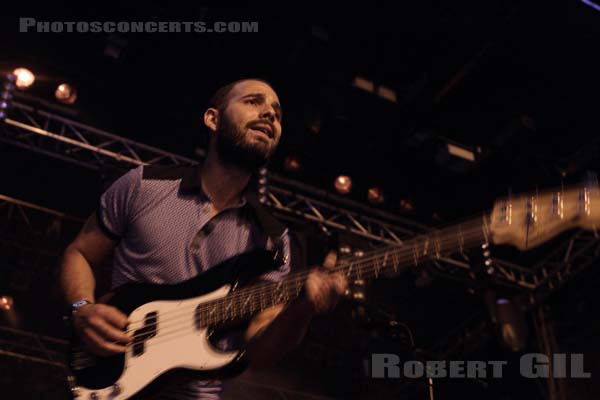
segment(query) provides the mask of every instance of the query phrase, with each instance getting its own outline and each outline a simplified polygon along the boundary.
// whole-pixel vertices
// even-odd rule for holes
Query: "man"
[[[277,94],[267,82],[254,79],[245,79],[224,86],[216,92],[204,114],[204,122],[210,133],[207,157],[201,168],[177,168],[139,167],[122,176],[102,195],[97,212],[91,216],[73,243],[65,251],[60,280],[62,289],[67,302],[73,305],[73,324],[76,331],[93,352],[99,355],[110,355],[124,352],[131,337],[123,330],[127,323],[127,316],[114,307],[95,303],[95,282],[93,269],[115,250],[111,286],[116,287],[128,282],[176,283],[193,277],[224,260],[253,248],[280,245],[285,250],[287,260],[280,269],[263,275],[262,279],[279,280],[288,272],[293,259],[290,236],[287,232],[271,228],[277,224],[260,211],[260,206],[250,201],[249,183],[256,170],[267,162],[274,152],[280,140],[282,111]],[[288,305],[280,305],[264,310],[251,320],[244,334],[250,366],[260,367],[271,364],[301,342],[313,314],[330,310],[345,290],[346,282],[340,274],[329,274],[314,268],[305,282],[305,294]],[[220,381],[196,381],[183,386],[166,389],[164,396],[181,399],[218,399],[222,388]],[[323,265],[330,269],[335,263],[335,254],[329,254]]]

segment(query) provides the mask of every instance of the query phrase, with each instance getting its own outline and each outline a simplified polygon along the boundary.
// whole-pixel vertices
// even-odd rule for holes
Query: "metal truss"
[[[522,289],[524,294],[528,295],[529,303],[525,305],[527,310],[538,312],[546,299],[552,294],[557,292],[561,287],[600,259],[600,239],[595,232],[583,231],[577,231],[566,240],[562,242],[548,255],[530,269],[498,259],[493,259],[493,269],[489,269],[489,279],[495,283],[514,288]],[[470,319],[437,343],[428,351],[432,354],[437,355],[444,359],[454,354],[465,354],[483,343],[483,339],[489,339],[489,325],[486,321],[487,317],[480,315]],[[467,268],[457,268],[452,271],[452,277],[461,274],[462,280],[475,280],[477,276]]]
[[[532,302],[541,303],[550,295],[555,292],[567,282],[582,272],[600,259],[600,239],[595,232],[583,231],[578,231],[568,240],[564,242],[548,255],[534,268],[535,274],[536,290]]]
[[[12,106],[10,116],[0,128],[0,140],[18,146],[94,169],[109,165],[123,169],[134,166],[151,164],[178,165],[194,163],[194,160],[148,146],[16,101]],[[269,172],[266,188],[265,204],[279,217],[303,220],[318,224],[325,231],[333,230],[354,235],[371,243],[402,245],[404,240],[429,230],[425,225],[390,214],[277,175]],[[523,267],[504,260],[493,259],[493,268],[487,270],[491,279],[496,283],[526,290],[536,290],[539,285],[547,285],[550,289],[578,269],[571,258],[580,256],[586,257],[585,249],[591,244],[589,235],[578,234],[580,239],[568,241],[569,255],[562,264],[557,261],[546,260],[532,268]],[[439,260],[436,266],[442,276],[473,281],[480,278],[469,261],[458,258],[447,257]]]
[[[2,221],[4,227],[11,226],[18,226],[18,229],[24,230],[28,234],[36,235],[42,233],[52,235],[59,240],[67,240],[64,236],[65,229],[75,227],[79,228],[84,221],[83,219],[73,216],[28,202],[6,196],[0,194],[0,221]]]
[[[10,117],[0,125],[0,141],[92,169],[98,169],[108,166],[125,169],[140,165],[175,165],[194,164],[195,160],[151,147],[16,101],[12,106]],[[421,233],[427,232],[429,228],[416,222],[354,202],[301,183],[269,173],[264,202],[278,217],[306,221],[317,224],[325,231],[332,230],[356,236],[372,244],[402,245],[403,241]],[[494,265],[484,272],[489,280],[499,285],[506,285],[530,293],[532,303],[541,301],[565,282],[598,259],[600,242],[595,235],[584,232],[577,232],[541,262],[532,267],[524,267],[499,259],[492,259]],[[461,258],[446,257],[436,261],[435,269],[439,275],[472,283],[481,279],[481,271],[470,262]],[[57,221],[81,224],[81,220],[31,204],[0,196],[0,212],[8,211],[7,216],[27,218],[25,210],[46,213],[53,225]]]
[[[64,369],[66,368],[67,341],[6,327],[0,327],[0,355],[11,357]]]
[[[122,169],[127,169],[133,166],[154,164],[165,165],[177,165],[194,164],[195,160],[171,153],[115,135],[110,133],[31,106],[23,103],[13,102],[10,117],[6,118],[0,130],[0,141],[66,161],[91,169],[99,169],[108,165]],[[265,204],[283,216],[300,217],[311,222],[320,224],[323,229],[332,229],[350,233],[372,241],[390,244],[402,244],[402,237],[411,236],[427,229],[424,225],[383,212],[306,185],[269,172],[267,189],[268,194]]]
[[[422,232],[426,230],[425,226],[405,220],[395,224],[387,221],[392,220],[391,215],[385,221],[371,217],[357,211],[352,210],[351,207],[342,208],[336,205],[286,189],[275,186],[270,186],[265,204],[270,207],[283,218],[290,216],[318,223],[324,231],[334,230],[355,235],[367,240],[394,245],[403,245],[403,238],[414,236],[416,232]],[[400,220],[394,217],[394,221]]]
[[[0,141],[53,157],[91,169],[99,169],[108,165],[122,169],[131,168],[132,166],[153,164],[172,165],[193,164],[195,160],[184,157],[142,144],[23,103],[13,102],[11,110],[11,114],[0,127]],[[325,231],[333,230],[354,235],[371,242],[392,245],[402,245],[404,239],[429,230],[425,225],[381,211],[310,186],[277,175],[269,172],[265,205],[273,209],[274,213],[283,218],[296,218],[318,224]],[[463,265],[459,260],[448,259],[450,264]]]
[[[194,163],[194,160],[161,150],[157,148],[127,139],[107,132],[19,102],[13,102],[11,109],[11,118],[6,118],[0,141],[77,164],[87,168],[98,169],[108,164],[124,169],[133,166],[154,164],[174,165]]]
[[[580,231],[575,232],[567,239],[559,244],[551,253],[531,267],[524,267],[502,259],[492,258],[492,264],[488,267],[477,270],[469,262],[443,258],[436,265],[436,271],[439,275],[456,279],[466,282],[481,280],[483,275],[490,282],[494,284],[522,290],[542,299],[549,293],[559,288],[566,281],[582,271],[600,258],[600,239],[594,232]]]
[[[21,279],[21,284],[15,281],[13,285],[24,286],[30,274],[52,269],[66,244],[80,230],[83,220],[60,212],[6,196],[0,195],[0,254],[3,266],[26,266],[27,268],[14,268]],[[23,286],[21,289],[26,290]]]

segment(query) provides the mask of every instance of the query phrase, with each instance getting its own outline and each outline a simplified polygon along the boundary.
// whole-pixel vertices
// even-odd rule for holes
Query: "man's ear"
[[[213,133],[217,131],[217,127],[219,122],[219,112],[217,109],[213,108],[209,108],[205,111],[204,116],[204,123],[211,133]]]

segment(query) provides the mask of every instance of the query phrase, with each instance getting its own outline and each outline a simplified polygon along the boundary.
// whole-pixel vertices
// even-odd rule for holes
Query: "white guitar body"
[[[230,285],[225,285],[219,289],[201,296],[184,300],[166,301],[155,301],[147,303],[135,309],[129,316],[130,324],[127,330],[134,331],[143,329],[145,317],[150,313],[157,313],[158,327],[156,334],[145,342],[145,349],[143,354],[135,357],[132,347],[128,347],[125,357],[125,363],[123,373],[113,385],[99,389],[92,389],[79,386],[75,386],[73,393],[76,398],[84,399],[109,400],[122,400],[130,398],[167,371],[180,368],[199,371],[219,369],[233,362],[239,356],[240,351],[223,352],[214,348],[208,339],[208,328],[197,329],[194,318],[178,318],[176,335],[169,327],[169,316],[189,314],[189,310],[193,310],[198,304],[226,296],[230,290]],[[165,316],[162,323],[161,316]]]

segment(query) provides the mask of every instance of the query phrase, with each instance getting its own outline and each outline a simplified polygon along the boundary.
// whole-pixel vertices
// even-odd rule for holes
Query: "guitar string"
[[[179,334],[184,331],[188,331],[183,327],[195,326],[195,323],[184,323],[170,324],[169,326],[170,330],[166,330],[162,326],[160,322],[156,323],[161,326],[160,330],[161,330],[160,340],[150,342],[145,344],[145,346],[156,345],[173,339],[180,336]],[[374,271],[376,266],[372,265],[370,267],[365,269],[365,275]],[[135,345],[135,343],[130,343],[125,346],[130,347]],[[194,320],[187,315],[186,321]],[[208,328],[210,326],[202,326],[201,329]],[[137,336],[144,336],[144,334],[141,334]],[[223,322],[221,321],[215,321],[218,322]]]
[[[234,294],[225,297],[224,299],[222,298],[216,299],[223,301],[225,299],[230,302],[237,300],[235,294],[240,292],[234,292]],[[513,201],[517,202],[518,201],[527,198],[528,194],[516,196]],[[566,190],[562,186],[559,191],[565,195],[573,191],[570,188]],[[415,238],[408,239],[409,243],[426,237],[425,235],[419,235]],[[489,211],[487,211],[482,214],[480,213],[476,215],[484,216],[483,218],[489,217]],[[439,227],[432,231],[436,233],[441,232],[444,228]],[[252,294],[248,292],[243,292],[242,295],[245,296],[251,296]],[[379,256],[376,249],[373,255],[373,259]],[[544,193],[552,193],[556,192],[556,190],[549,190]],[[460,227],[461,223],[455,224],[454,223],[453,227]],[[384,252],[387,252],[391,251],[389,247],[384,249]],[[539,197],[540,192],[536,191],[535,193],[536,197]],[[257,287],[256,290],[263,290],[263,287]],[[474,219],[470,218],[467,223],[469,223]],[[173,312],[185,311],[182,309]],[[140,323],[143,321],[135,321],[135,323]],[[577,190],[581,190],[579,187]],[[186,311],[189,312],[189,309]]]
[[[297,273],[280,283],[272,282],[266,282],[247,289],[242,289],[227,296],[208,301],[202,304],[205,308],[222,306],[228,302],[228,307],[238,306],[252,296],[270,289],[276,290],[278,286],[282,289],[286,284],[288,288],[292,285],[297,285],[300,281],[304,281],[311,271],[303,271]],[[403,262],[402,258],[409,256],[414,256],[415,247],[407,245],[406,246],[387,248],[387,251],[380,251],[370,257],[361,257],[353,259],[349,259],[329,271],[334,272],[340,272],[346,269],[352,270],[354,267],[359,271],[371,262],[376,261],[384,262],[380,259],[385,257],[386,252],[389,258],[397,262]],[[169,318],[165,319],[165,315],[171,317],[177,314],[183,313],[187,315],[193,309],[199,306],[195,304],[164,313],[161,319],[164,322],[170,320]],[[481,238],[481,226],[475,230],[462,232],[463,240],[467,241],[467,235],[477,234],[477,239]],[[441,247],[455,241],[455,238],[444,238],[438,240]],[[130,325],[136,323],[141,324],[145,320],[140,320],[133,322],[129,322]],[[424,255],[419,256],[421,259]]]
[[[256,285],[251,288],[236,291],[229,295],[202,303],[207,308],[211,306],[218,307],[226,303],[232,304],[228,307],[241,304],[254,294],[264,292],[267,288],[276,289],[285,285],[290,286],[306,279],[311,270],[296,273],[280,283],[276,282],[266,282]],[[405,246],[393,247],[389,247],[384,251],[379,250],[370,257],[361,257],[345,260],[340,264],[331,270],[331,272],[341,272],[347,268],[350,269],[356,268],[359,270],[373,261],[377,261],[384,257],[387,253],[389,258],[397,258],[393,261],[402,262],[401,258],[408,256],[413,256],[416,247],[407,245]],[[193,309],[198,307],[198,303],[163,314],[162,322],[168,320],[163,317],[167,315],[171,316],[182,313],[188,314]],[[463,238],[474,233],[480,235],[481,227],[462,232]],[[456,240],[453,236],[448,238],[439,239],[440,245],[446,245]],[[128,324],[136,323],[141,324],[145,320],[139,320]]]
[[[381,256],[385,256],[385,254],[395,253],[396,256],[402,252],[395,249],[406,249],[406,255],[412,250],[414,250],[415,246],[409,246],[413,241],[417,246],[419,239],[429,239],[424,235],[420,235],[416,237],[409,239],[406,247],[400,246],[396,248],[392,247],[388,247],[381,251],[376,250],[370,255],[369,259],[362,258],[354,262],[347,262],[344,264],[340,265],[340,268],[334,268],[332,272],[339,272],[349,266],[359,269],[365,265],[369,261],[376,261]],[[206,307],[213,302],[216,307],[223,304],[227,301],[231,304],[237,300],[241,300],[242,296],[246,298],[251,296],[252,290],[246,291],[240,290],[242,291],[236,292],[232,295],[202,304],[202,305]],[[299,283],[298,281],[304,280],[310,271],[298,273],[287,282],[289,284],[290,281],[296,281],[293,283]],[[368,268],[364,268],[363,274],[367,275],[373,271],[377,271],[377,265],[373,264]],[[466,247],[472,247],[472,245],[466,243],[466,236],[472,234],[466,232],[462,232],[462,245]],[[187,313],[182,309],[172,311],[175,313],[183,312],[189,315],[189,308],[197,308],[198,304],[188,308]],[[259,290],[265,290],[263,289],[269,285],[267,284],[259,288],[255,288],[254,291]],[[432,233],[439,235],[441,231],[440,229],[436,229]],[[171,314],[169,321],[173,321],[176,317]],[[164,324],[165,320],[161,319],[157,324]],[[481,231],[483,230],[481,226],[479,226],[476,231]],[[457,228],[463,228],[460,224],[454,226]],[[438,238],[436,241],[438,245],[442,240]],[[479,234],[476,239],[482,239]],[[134,335],[134,338],[143,335]],[[562,188],[561,193],[566,193]],[[347,270],[345,271],[348,273],[351,271]],[[483,232],[479,232],[480,234],[484,233]],[[521,198],[525,198],[522,195]],[[141,320],[136,322],[142,322]]]
[[[381,266],[370,262],[378,259],[377,257],[373,257],[367,260],[359,259],[355,262],[340,265],[332,270],[332,272],[350,272],[349,266],[352,265],[352,268],[356,268],[362,270],[361,275],[369,276],[372,272],[379,273],[376,271],[381,270]],[[193,306],[188,306],[184,309],[174,310],[168,319],[160,318],[156,325],[160,325],[162,331],[166,325],[170,327],[174,324],[165,324],[168,322],[172,322],[183,316],[190,319],[190,313],[191,309],[197,308],[198,304]],[[473,232],[478,235],[472,235],[474,233],[464,232],[463,235],[466,247],[471,245],[466,243],[475,239],[481,240],[481,232]],[[399,257],[397,261],[401,262],[400,257],[412,255],[413,249],[408,246],[405,248],[399,247],[394,250],[402,250],[396,252]],[[300,273],[289,280],[294,282],[294,284],[303,283],[308,273]],[[227,298],[227,296],[224,298],[220,298],[215,301],[217,307],[226,303],[232,303],[232,300]],[[145,335],[145,333],[141,333],[133,336],[132,339]],[[266,285],[275,287],[278,285],[274,283],[267,283]],[[241,314],[245,314],[252,310],[245,311],[241,309]],[[420,259],[424,262],[428,261],[428,258],[424,259],[420,255]],[[404,259],[405,262],[410,261],[409,256]],[[222,318],[217,318],[214,322],[220,322]],[[204,306],[208,306],[211,302],[201,304]],[[144,327],[150,327],[155,324],[148,324]],[[221,317],[222,312],[216,314]],[[245,295],[236,297],[246,297]],[[449,240],[445,240],[446,244]],[[391,253],[391,249],[387,251]],[[397,268],[399,265],[395,263]],[[128,333],[134,330],[129,330]],[[163,315],[169,314],[168,312]]]

